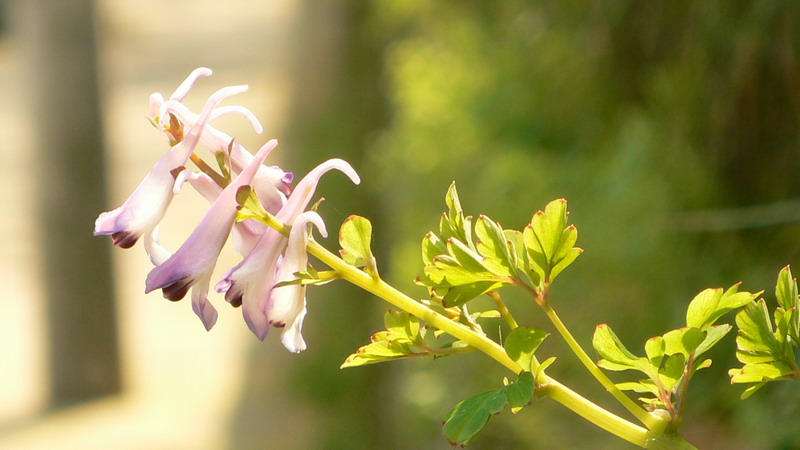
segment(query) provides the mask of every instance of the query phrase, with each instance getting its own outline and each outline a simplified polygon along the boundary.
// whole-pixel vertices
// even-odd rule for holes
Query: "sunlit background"
[[[145,120],[150,92],[169,94],[194,67],[210,66],[216,74],[199,82],[186,102],[197,108],[217,87],[248,83],[251,89],[234,100],[254,111],[266,128],[261,137],[234,117],[221,125],[252,151],[273,136],[282,142],[271,162],[299,174],[330,157],[345,157],[360,173],[364,182],[357,188],[335,173],[320,184],[321,213],[332,231],[350,214],[367,215],[375,225],[375,251],[382,275],[417,298],[426,292],[411,282],[420,270],[419,239],[437,224],[447,186],[455,179],[466,213],[489,215],[507,227],[522,228],[533,213],[554,198],[567,197],[585,254],[558,279],[552,304],[587,348],[596,323],[609,323],[634,352],[641,353],[645,339],[681,325],[689,299],[701,289],[739,283],[771,301],[779,268],[800,262],[800,11],[784,1],[637,2],[485,1],[141,0],[5,0],[0,23],[1,182],[0,322],[0,448],[312,449],[323,448],[450,448],[440,434],[441,419],[454,404],[472,394],[497,387],[507,373],[476,354],[338,370],[342,360],[381,328],[386,304],[342,284],[310,289],[305,334],[310,349],[299,355],[288,354],[273,333],[263,344],[248,332],[240,314],[215,296],[221,318],[211,332],[205,331],[186,300],[175,303],[142,292],[150,264],[139,244],[131,250],[114,249],[109,239],[90,237],[95,217],[121,203],[167,148],[166,139]],[[736,365],[731,335],[713,353],[714,365],[694,378],[683,432],[700,448],[795,448],[799,447],[800,385],[780,382],[742,403],[738,398],[744,387],[729,385],[726,370]],[[553,402],[541,399],[517,415],[505,414],[491,421],[473,448],[628,448]],[[539,350],[543,356],[560,355],[549,373],[623,415],[554,336]],[[187,188],[167,214],[160,236],[175,250],[205,212],[206,201]],[[529,300],[508,294],[522,323],[552,330]],[[217,267],[220,272],[238,261],[231,251]]]

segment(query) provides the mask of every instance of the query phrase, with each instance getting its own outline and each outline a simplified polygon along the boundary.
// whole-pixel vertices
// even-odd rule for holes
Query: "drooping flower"
[[[268,333],[270,322],[265,313],[265,304],[274,285],[276,273],[279,269],[279,259],[286,245],[286,238],[272,228],[268,228],[261,237],[253,250],[216,285],[216,291],[225,293],[225,299],[235,306],[241,305],[244,318],[250,330],[262,341]],[[323,174],[334,169],[344,172],[355,184],[360,184],[360,178],[353,168],[347,162],[340,159],[330,159],[311,170],[297,185],[280,211],[276,214],[276,218],[285,224],[292,224],[307,207]]]
[[[267,156],[277,145],[277,141],[272,140],[263,146],[247,167],[220,193],[200,223],[176,253],[160,265],[151,270],[146,279],[146,294],[157,289],[162,289],[164,297],[173,301],[181,300],[192,287],[192,305],[195,312],[201,319],[207,329],[211,329],[216,321],[217,312],[207,299],[207,293],[212,273],[222,248],[226,241],[237,214],[236,194],[239,188],[249,184]]]
[[[171,143],[180,141],[184,133],[183,126],[197,122],[197,116],[182,103],[188,92],[198,79],[212,75],[211,69],[201,67],[194,70],[172,95],[166,101],[160,93],[152,94],[150,98],[150,113],[154,123],[169,136]],[[229,135],[210,125],[216,118],[230,114],[238,114],[244,117],[258,134],[263,133],[263,127],[253,113],[245,107],[235,105],[216,108],[209,118],[208,123],[201,135],[200,143],[217,153],[222,152],[228,153],[232,171],[238,173],[251,163],[253,156],[248,150]],[[254,178],[252,184],[267,211],[274,213],[278,211],[291,191],[292,174],[284,171],[279,167],[262,165]]]
[[[306,344],[301,334],[304,318],[306,314],[306,286],[302,284],[292,284],[272,288],[263,310],[269,324],[278,327],[282,327],[281,340],[284,346],[293,353],[298,353],[306,349]],[[291,281],[295,278],[294,274],[306,270],[308,263],[307,247],[308,241],[307,223],[313,223],[324,237],[328,237],[324,222],[316,212],[308,211],[299,215],[292,225],[287,247],[281,264],[276,275],[276,282]]]
[[[172,199],[180,188],[179,176],[195,148],[213,110],[223,99],[245,90],[244,86],[234,86],[221,89],[209,98],[200,114],[193,123],[187,136],[172,147],[168,153],[160,159],[128,199],[117,209],[100,214],[95,223],[94,235],[111,235],[115,245],[125,248],[133,246],[144,233],[151,233],[163,217]]]

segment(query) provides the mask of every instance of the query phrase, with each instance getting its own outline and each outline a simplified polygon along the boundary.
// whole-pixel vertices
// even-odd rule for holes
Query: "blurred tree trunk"
[[[57,408],[118,392],[120,388],[120,380],[109,240],[92,237],[92,222],[99,212],[108,208],[105,200],[104,165],[96,54],[94,4],[91,0],[19,0],[11,4],[12,21],[18,29],[18,35],[26,60],[27,88],[31,97],[34,140],[37,149],[37,173],[31,175],[41,181],[36,196],[44,257],[42,279],[45,285],[48,332],[51,406]]]
[[[265,353],[257,350],[248,370],[249,385],[245,387],[237,414],[232,423],[232,448],[249,448],[266,441],[273,444],[281,437],[271,434],[276,422],[285,421],[287,417],[299,417],[304,423],[292,423],[290,432],[297,433],[310,425],[313,431],[293,439],[293,448],[398,448],[398,436],[394,434],[396,390],[392,388],[390,368],[379,365],[341,371],[339,367],[347,355],[369,342],[369,336],[379,329],[387,304],[344,282],[308,288],[309,311],[303,332],[310,348],[284,368],[277,389],[265,389],[261,384],[276,372],[275,361],[264,363]],[[369,191],[369,174],[365,172],[369,137],[385,122],[385,111],[378,84],[382,67],[382,43],[367,38],[369,3],[353,1],[302,1],[291,52],[292,93],[287,132],[278,137],[290,163],[285,168],[294,172],[297,181],[312,167],[330,158],[339,157],[349,161],[362,177],[362,186],[355,186],[340,173],[332,172],[324,177],[317,194],[326,198],[319,208],[331,236],[324,245],[335,252],[339,226],[351,213],[370,217],[378,236],[381,227],[375,202]],[[271,404],[279,403],[280,413],[270,416]],[[380,259],[380,242],[373,241],[373,249]],[[290,405],[280,403],[282,396],[289,397]],[[312,259],[311,264],[320,269],[320,264]],[[274,340],[267,345],[280,345]]]

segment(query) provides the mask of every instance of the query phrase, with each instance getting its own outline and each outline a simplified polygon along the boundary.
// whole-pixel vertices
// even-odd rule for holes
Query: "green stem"
[[[340,277],[426,322],[432,326],[445,332],[482,352],[513,372],[518,373],[522,372],[522,367],[507,355],[504,348],[484,335],[479,334],[460,324],[430,309],[399,291],[379,278],[375,278],[363,271],[347,263],[312,239],[308,244],[308,252],[336,271]],[[602,429],[627,441],[644,448],[653,448],[659,450],[673,448],[692,448],[679,445],[665,446],[660,444],[664,435],[659,435],[657,439],[653,439],[654,433],[611,413],[588,400],[544,373],[540,373],[537,379],[537,395],[550,397]],[[258,218],[284,235],[288,235],[290,228],[270,215]],[[687,443],[679,436],[675,435],[678,444]],[[672,436],[669,443],[674,444]]]
[[[428,308],[407,296],[382,280],[373,278],[362,270],[348,264],[312,239],[308,246],[308,252],[339,273],[342,278],[371,293],[426,322],[432,326],[448,333],[487,355],[515,373],[520,373],[522,369],[517,362],[511,359],[502,347],[487,337],[476,333],[464,326]],[[591,402],[557,381],[541,373],[537,381],[538,395],[550,397],[572,410],[585,419],[608,432],[646,449],[650,435],[647,430],[613,414]]]
[[[502,316],[503,316],[512,330],[518,327],[518,324],[503,300],[498,291],[491,291],[486,294],[490,297],[496,302],[498,309]]]
[[[650,414],[638,405],[618,388],[616,386],[594,362],[583,349],[560,319],[554,310],[550,307],[549,302],[540,302],[546,314],[571,349],[587,369],[613,397],[629,411],[639,420],[650,428],[658,427],[663,420]]]
[[[468,328],[439,314],[407,296],[382,280],[373,278],[361,270],[348,264],[315,241],[310,241],[308,247],[310,253],[339,273],[342,278],[383,299],[401,309],[428,323],[433,327],[441,330],[465,342],[476,349],[486,354],[513,372],[518,373],[521,369],[519,365],[507,355],[504,349],[493,341],[472,331]]]

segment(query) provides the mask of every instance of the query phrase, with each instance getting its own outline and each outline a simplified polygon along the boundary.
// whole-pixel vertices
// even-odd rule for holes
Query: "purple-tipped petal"
[[[171,148],[169,152],[161,158],[128,199],[117,209],[100,214],[95,223],[94,235],[111,235],[115,243],[126,248],[132,246],[142,234],[150,232],[160,222],[173,198],[176,185],[176,179],[195,149],[210,114],[220,101],[227,95],[237,91],[235,87],[231,89],[222,89],[210,97],[185,139]]]
[[[193,284],[202,282],[202,286],[196,286],[193,291],[193,306],[208,328],[211,323],[211,306],[205,306],[209,280],[219,254],[227,239],[237,213],[236,194],[239,188],[249,183],[270,151],[274,149],[274,145],[265,145],[247,168],[221,192],[199,224],[177,252],[149,273],[146,280],[146,293],[161,288],[165,297],[171,300],[180,300]]]
[[[192,289],[192,307],[194,312],[201,320],[207,331],[210,331],[217,321],[218,316],[218,312],[208,300],[207,295],[210,279],[210,274],[199,281]]]

